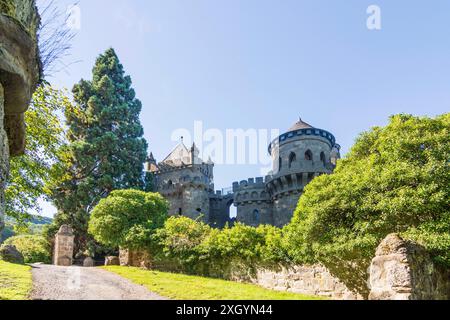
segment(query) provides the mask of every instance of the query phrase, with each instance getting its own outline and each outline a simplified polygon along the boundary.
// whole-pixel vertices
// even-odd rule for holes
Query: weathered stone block
[[[372,261],[370,268],[370,285],[371,291],[369,297],[372,300],[417,300],[440,299],[450,299],[450,280],[448,270],[444,270],[434,265],[429,255],[424,248],[419,245],[403,240],[398,234],[390,234],[382,241],[377,249],[375,258]]]
[[[0,246],[0,260],[1,260],[12,263],[19,264],[23,264],[24,262],[24,258],[23,256],[17,249],[14,245],[4,245]]]
[[[55,265],[64,266],[68,266],[72,265],[73,261],[74,240],[74,236],[73,231],[71,227],[66,225],[62,225],[59,230],[55,237],[54,255],[53,260]]]
[[[116,266],[120,265],[120,261],[119,257],[115,256],[107,256],[109,257],[105,257],[105,266]]]
[[[83,267],[94,267],[95,265],[95,261],[90,257],[88,257],[84,259],[83,263]]]

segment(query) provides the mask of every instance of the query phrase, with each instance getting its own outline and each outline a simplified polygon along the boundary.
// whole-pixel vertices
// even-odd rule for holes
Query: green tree
[[[21,235],[8,238],[4,243],[6,245],[14,245],[21,254],[23,255],[25,263],[51,263],[51,248],[50,244],[44,236],[38,235]]]
[[[108,197],[101,200],[92,212],[89,224],[89,233],[100,243],[112,247],[122,247],[132,249],[139,249],[146,248],[151,245],[152,238],[158,228],[162,228],[167,218],[168,206],[167,201],[160,195],[156,193],[148,193],[136,190],[115,190]]]
[[[74,228],[76,249],[82,251],[93,245],[87,233],[89,214],[101,199],[107,197],[113,190],[128,189],[145,189],[145,178],[143,174],[143,164],[146,160],[147,144],[143,136],[143,129],[138,117],[142,107],[140,102],[135,96],[130,76],[125,76],[123,67],[113,49],[108,49],[105,53],[99,56],[93,69],[93,77],[92,81],[81,80],[73,89],[75,105],[65,110],[68,128],[67,137],[70,144],[66,153],[65,166],[59,170],[66,175],[52,183],[52,199],[58,210],[53,226],[47,231],[51,236],[61,224],[69,224]]]
[[[351,287],[359,288],[362,293],[366,288],[366,271],[380,241],[391,233],[400,233],[405,239],[414,240],[426,247],[438,262],[450,266],[450,173],[449,169],[450,149],[450,114],[444,114],[433,119],[402,115],[393,116],[386,127],[377,127],[360,135],[347,157],[339,162],[333,175],[323,175],[313,180],[306,188],[300,200],[292,222],[287,228],[285,241],[291,255],[299,262],[311,262],[320,261],[326,265]]]
[[[53,178],[51,167],[61,161],[59,150],[65,145],[64,132],[64,128],[61,117],[63,111],[71,106],[71,102],[67,96],[63,91],[54,89],[49,85],[44,85],[37,88],[33,96],[29,109],[25,114],[27,141],[27,147],[24,155],[12,158],[10,162],[10,177],[5,190],[6,215],[14,218],[19,224],[24,223],[31,218],[30,211],[41,211],[38,203],[38,199],[47,194],[46,183]]]

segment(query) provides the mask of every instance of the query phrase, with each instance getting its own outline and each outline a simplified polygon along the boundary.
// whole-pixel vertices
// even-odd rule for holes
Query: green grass
[[[178,300],[318,300],[323,298],[284,292],[274,291],[250,284],[246,284],[223,280],[195,276],[144,270],[137,268],[113,266],[101,267],[128,279],[137,284],[143,285],[153,292],[168,298]]]
[[[31,267],[23,265],[12,264],[0,260],[0,300],[27,300],[32,287],[32,282]]]

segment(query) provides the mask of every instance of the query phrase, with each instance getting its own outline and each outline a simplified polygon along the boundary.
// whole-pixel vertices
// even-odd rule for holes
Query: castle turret
[[[186,216],[196,220],[201,215],[204,221],[209,223],[210,202],[209,197],[210,193],[214,192],[213,177],[213,170],[214,164],[204,163],[199,157],[199,151],[195,144],[188,150],[182,140],[169,155],[162,162],[157,164],[158,171],[155,171],[156,190],[168,200],[169,204],[169,215]]]
[[[335,137],[326,130],[316,128],[305,122],[300,118],[287,132],[281,135],[272,142],[269,147],[269,154],[271,154],[273,162],[273,171],[272,176],[268,180],[267,186],[273,202],[273,216],[275,225],[280,226],[287,224],[290,220],[305,186],[315,177],[319,175],[331,173],[334,167],[332,163],[332,152],[336,145]]]
[[[157,163],[152,153],[151,152],[147,159],[147,161],[145,165],[145,170],[148,172],[154,172],[158,171]]]

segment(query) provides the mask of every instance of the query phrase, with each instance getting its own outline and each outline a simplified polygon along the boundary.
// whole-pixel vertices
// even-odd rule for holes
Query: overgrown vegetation
[[[132,268],[113,266],[105,267],[105,269],[118,274],[138,284],[143,285],[151,291],[167,298],[181,300],[279,300],[319,300],[324,299],[319,297],[269,290],[255,285],[239,283],[230,281],[178,274],[142,270],[138,268]]]
[[[0,300],[27,300],[32,287],[32,282],[31,267],[27,266],[8,263],[0,260]]]
[[[19,252],[23,255],[25,263],[51,263],[51,247],[49,243],[43,236],[39,235],[18,235],[20,236],[15,236],[8,239],[3,243],[7,245],[9,244],[15,246]]]

